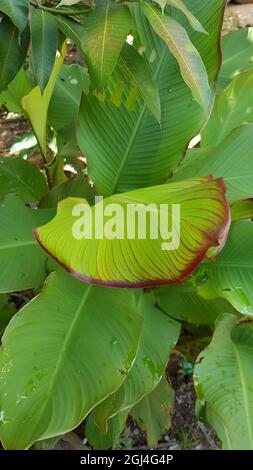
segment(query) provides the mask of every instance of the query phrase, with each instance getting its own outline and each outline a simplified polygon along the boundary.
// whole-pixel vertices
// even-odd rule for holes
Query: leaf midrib
[[[6,244],[6,245],[1,242],[0,245],[0,251],[3,251],[15,248],[18,248],[26,246],[36,245],[36,241],[35,240],[23,241],[19,242],[15,240],[13,243]]]
[[[196,88],[197,91],[198,89],[198,83],[194,80],[195,76],[194,75],[192,76],[190,69],[188,64],[173,38],[170,34],[168,30],[161,20],[159,16],[151,6],[152,5],[147,4],[147,7],[150,8],[150,9],[157,19],[162,28],[163,29],[177,51],[180,57],[186,68],[188,73],[187,73],[189,77],[192,77],[191,79],[192,82],[192,78]],[[203,101],[201,95],[198,93],[197,93],[202,103],[203,103]],[[172,17],[171,20],[172,21],[176,23],[177,23]],[[182,27],[180,26],[182,25],[178,24],[179,27]],[[175,54],[171,51],[173,55]]]
[[[44,32],[45,24],[44,13],[42,9],[42,63],[41,61],[42,66],[40,76],[41,81],[43,84],[44,74],[43,74],[45,59],[45,30]]]
[[[143,119],[148,108],[146,104],[144,104],[142,110],[138,119],[136,123],[135,129],[134,129],[123,158],[115,179],[115,180],[110,193],[111,195],[115,193],[115,190],[120,178],[122,172],[134,143],[134,141]],[[162,52],[161,58],[156,71],[154,75],[154,80],[156,81],[157,80],[160,73],[163,62],[167,52],[167,48],[164,47],[163,54]]]
[[[102,87],[103,81],[103,69],[104,63],[105,47],[105,43],[107,30],[108,22],[108,17],[109,5],[107,1],[105,12],[105,22],[103,34],[102,45],[101,63],[100,66],[100,82]]]
[[[240,57],[242,56],[242,52],[240,52],[242,51],[238,52],[234,55],[232,55],[227,59],[224,61],[223,61],[222,65],[223,67],[236,58],[234,57]],[[252,50],[252,44],[250,45],[246,48],[245,47],[244,52],[249,51],[247,50]],[[222,72],[221,75],[222,77]]]

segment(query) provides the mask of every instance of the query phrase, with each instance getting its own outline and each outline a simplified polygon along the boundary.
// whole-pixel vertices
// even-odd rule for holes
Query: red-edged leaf
[[[146,287],[160,284],[179,283],[191,274],[202,261],[210,247],[216,247],[226,239],[230,223],[230,211],[225,195],[225,186],[222,179],[215,180],[211,176],[170,184],[142,189],[112,196],[94,206],[90,210],[92,215],[91,232],[85,234],[86,238],[76,239],[73,234],[73,228],[84,230],[82,206],[88,210],[86,201],[82,199],[69,198],[59,204],[57,216],[48,224],[36,230],[36,237],[42,247],[66,269],[76,277],[86,282],[116,287]],[[137,220],[134,228],[133,216],[131,210],[139,206],[139,219],[144,239],[140,239]],[[175,207],[173,212],[172,205],[180,205],[180,241],[176,235],[179,229]],[[109,223],[118,238],[108,239]],[[162,225],[170,231],[174,228],[174,237],[162,233]],[[101,239],[95,237],[96,222],[99,226]],[[156,217],[158,217],[158,238],[155,240]],[[87,231],[88,218],[86,214],[85,225]],[[120,224],[120,214],[123,214],[123,223]],[[118,218],[116,222],[114,210],[117,210]],[[164,248],[164,243],[170,243],[170,251],[167,244]],[[134,237],[129,240],[129,232]],[[147,210],[151,210],[147,218]]]

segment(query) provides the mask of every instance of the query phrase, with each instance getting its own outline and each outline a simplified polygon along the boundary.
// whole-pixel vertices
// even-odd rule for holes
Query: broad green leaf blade
[[[49,122],[56,131],[58,131],[67,127],[73,125],[74,129],[74,136],[75,134],[75,129],[82,93],[87,94],[90,86],[90,81],[88,73],[80,65],[74,64],[69,66],[63,65],[56,82],[50,103],[48,114],[48,118]]]
[[[190,90],[183,80],[176,60],[170,52],[166,45],[152,30],[148,22],[140,10],[139,5],[133,2],[132,7],[141,42],[145,47],[144,55],[149,64],[155,81],[158,85],[161,103],[161,125],[158,124],[146,105],[140,96],[134,111],[129,111],[123,103],[118,109],[108,98],[103,104],[91,94],[83,99],[80,110],[77,128],[77,138],[80,149],[87,159],[89,175],[95,183],[98,193],[105,196],[130,190],[164,183],[183,157],[189,141],[196,135],[203,126],[206,118],[201,108],[193,98]],[[186,18],[184,25],[189,32],[190,38],[200,53],[207,69],[210,82],[213,86],[220,63],[220,46],[219,42],[220,30],[223,17],[224,0],[195,0],[186,3],[208,31],[209,35],[204,35],[191,31]],[[122,76],[116,68],[114,74],[116,80],[122,80]]]
[[[0,293],[5,293],[33,288],[41,286],[46,276],[46,256],[38,247],[33,237],[32,230],[38,223],[47,222],[54,215],[54,211],[35,210],[25,207],[23,201],[16,196],[10,195],[0,199],[0,215],[1,221],[0,244]]]
[[[6,14],[11,20],[19,30],[21,34],[25,28],[27,24],[28,18],[28,6],[29,0],[1,0],[0,9],[0,11]]]
[[[170,428],[171,424],[171,414],[174,403],[174,392],[167,380],[166,376],[164,376],[152,393],[144,397],[131,411],[131,415],[136,421],[142,430],[147,433],[147,438],[148,446],[151,447],[155,446],[164,432]]]
[[[35,165],[18,157],[17,158],[5,157],[0,157],[0,180],[1,184],[0,189],[0,197],[8,193],[17,193],[25,203],[38,201],[47,194],[47,184],[44,176]]]
[[[112,395],[106,400],[96,407],[94,414],[94,420],[101,430],[106,433],[108,430],[108,419],[120,412],[128,409],[129,410],[145,396],[153,391],[162,378],[168,362],[170,353],[177,342],[180,332],[180,324],[167,316],[154,306],[154,299],[152,294],[144,295],[139,303],[139,311],[143,317],[143,330],[137,355],[133,366],[125,381],[118,391]]]
[[[224,288],[220,287],[220,288],[216,290],[212,289],[211,283],[206,283],[203,287],[198,290],[200,294],[203,298],[205,302],[211,300],[219,298],[220,299],[225,299],[233,308],[226,309],[226,312],[231,312],[239,316],[237,312],[242,313],[240,314],[248,316],[253,317],[253,307],[251,302],[248,297],[243,288],[239,287],[230,287]]]
[[[151,73],[150,69],[145,61],[135,48],[131,46],[126,43],[123,48],[120,56],[119,63],[119,67],[121,68],[126,80],[129,80],[132,86],[136,88],[141,95],[152,114],[153,114],[159,123],[161,120],[161,108],[159,92],[157,85]]]
[[[221,299],[207,299],[199,295],[198,289],[190,283],[186,282],[179,286],[164,286],[155,290],[155,292],[157,303],[161,310],[165,312],[173,318],[190,323],[198,326],[203,325],[208,325],[213,326],[216,319],[219,315],[225,312],[232,313],[235,311],[234,310],[227,300]]]
[[[43,93],[42,94],[39,86],[34,87],[31,92],[27,95],[23,97],[22,102],[22,106],[28,117],[30,121],[35,134],[39,144],[41,151],[46,158],[47,154],[47,120],[48,110],[51,98],[57,78],[63,64],[65,56],[67,51],[65,42],[62,48],[61,54],[57,53],[54,67],[49,81]]]
[[[161,284],[177,283],[182,281],[193,272],[200,263],[211,246],[218,246],[220,241],[226,239],[230,223],[230,212],[225,196],[225,188],[222,180],[214,180],[210,177],[195,179],[174,184],[142,189],[110,197],[89,208],[83,199],[69,198],[59,204],[56,218],[46,226],[37,229],[36,236],[41,246],[73,275],[87,282],[109,286],[146,287]],[[164,232],[162,228],[163,222],[167,228],[172,226],[172,204],[180,205],[180,240],[179,236],[179,214],[173,213],[173,235]],[[141,234],[135,217],[130,211],[139,207],[138,218],[143,216]],[[146,217],[149,212],[152,228],[149,228]],[[91,227],[90,233],[83,232],[84,226]],[[161,222],[153,218],[159,216]],[[89,220],[86,210],[90,211]],[[104,219],[106,212],[109,218]],[[157,234],[154,227],[158,227]]]
[[[199,32],[204,33],[206,33],[205,29],[203,27],[197,19],[185,5],[183,1],[181,0],[167,0],[166,2],[167,4],[176,8],[180,10],[187,18],[192,28]]]
[[[253,197],[249,199],[241,200],[234,203],[231,207],[231,217],[232,221],[236,221],[246,219],[253,219]]]
[[[85,434],[87,438],[90,445],[96,450],[104,450],[117,447],[120,436],[124,429],[128,414],[128,410],[121,412],[109,419],[108,424],[108,430],[104,434],[96,424],[95,419],[95,414],[96,408],[89,416],[86,423]]]
[[[77,426],[94,406],[116,390],[122,383],[135,358],[143,319],[137,314],[133,292],[124,290],[114,290],[84,285],[62,271],[50,275],[42,293],[24,308],[15,318],[5,332],[0,358],[1,370],[1,413],[2,421],[0,429],[1,441],[6,449],[26,449],[35,441],[65,433]]]
[[[56,54],[58,46],[58,36],[57,21],[55,17],[46,11],[39,9],[33,9],[31,17],[31,62],[35,83],[39,85],[42,94],[48,82],[54,66]]]
[[[107,0],[98,5],[90,14],[85,21],[83,29],[82,49],[86,56],[88,61],[90,75],[93,83],[99,90],[103,90],[115,67],[121,50],[131,27],[131,17],[129,9],[124,5],[116,5]]]
[[[21,114],[23,111],[21,103],[22,98],[31,91],[33,87],[32,82],[22,67],[14,78],[9,84],[7,89],[3,91],[0,95],[0,108],[3,104],[8,110],[8,111]]]
[[[252,70],[238,75],[226,89],[221,94],[216,97],[215,103],[209,120],[201,135],[201,147],[214,147],[222,142],[229,134],[235,128],[242,124],[246,124],[253,123],[253,106],[251,105],[253,100],[253,68]]]
[[[252,363],[253,345],[253,332],[252,323],[237,323],[237,318],[228,314],[220,318],[217,324],[215,332],[211,343],[203,353],[201,353],[195,367],[194,376],[196,391],[200,401],[205,406],[204,413],[209,424],[214,428],[222,442],[223,449],[232,450],[253,450],[253,402],[252,381],[253,367]]]
[[[188,152],[185,160],[173,177],[174,182],[183,179],[198,176],[205,174],[211,174],[216,178],[220,177],[224,178],[227,190],[227,197],[230,203],[232,203],[243,198],[250,198],[253,193],[253,172],[252,157],[253,135],[253,124],[241,126],[233,130],[221,144],[214,148],[200,149],[193,149]]]
[[[16,312],[16,307],[14,303],[13,302],[9,302],[8,297],[9,296],[4,295],[0,295],[0,341],[1,339],[5,329],[13,316]]]
[[[222,37],[222,56],[223,54],[222,64],[217,84],[219,92],[226,88],[235,76],[244,71],[251,69],[253,66],[253,27],[249,28],[242,28],[231,32]]]
[[[244,301],[240,308],[241,313],[245,315],[252,315],[253,303],[252,283],[253,281],[253,252],[252,247],[253,227],[253,223],[249,222],[238,222],[232,224],[231,230],[225,247],[214,262],[206,262],[200,267],[199,274],[204,274],[207,279],[206,283],[199,289],[200,294],[207,297],[225,297],[230,301],[234,301],[234,295],[238,294],[236,300],[240,302],[240,297],[238,300],[238,295],[244,294]]]
[[[22,66],[25,59],[29,43],[29,31],[27,27],[19,38],[19,31],[11,21],[7,17],[3,17],[0,23],[0,92],[5,89],[8,85],[14,78]]]
[[[166,15],[164,15],[155,7],[142,1],[142,8],[152,27],[157,34],[163,39],[178,62],[184,80],[191,90],[195,99],[202,107],[205,111],[206,115],[209,113],[211,105],[212,96],[209,84],[207,73],[200,54],[190,40],[186,31],[179,23],[172,18]]]
[[[95,194],[94,187],[91,186],[86,175],[78,175],[55,187],[44,197],[40,203],[40,208],[52,208],[57,207],[58,203],[68,197],[75,197],[84,198],[88,201],[90,205],[93,205],[95,201]]]

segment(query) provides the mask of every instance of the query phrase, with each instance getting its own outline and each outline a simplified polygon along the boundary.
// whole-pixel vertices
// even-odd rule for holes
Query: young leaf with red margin
[[[104,209],[110,204],[119,204],[124,212],[124,221],[126,221],[128,204],[138,204],[143,203],[145,212],[149,204],[156,204],[159,208],[159,215],[161,215],[161,204],[168,204],[167,225],[172,223],[172,204],[180,204],[180,243],[178,248],[171,251],[163,251],[161,244],[169,241],[162,238],[159,226],[159,234],[158,239],[153,239],[147,234],[147,239],[128,239],[125,235],[123,239],[94,238],[90,239],[84,238],[77,240],[72,233],[73,223],[77,220],[72,214],[74,206],[86,203],[85,199],[71,198],[67,199],[59,204],[57,215],[50,223],[36,230],[35,235],[41,246],[68,271],[75,277],[88,283],[116,287],[150,287],[161,284],[173,284],[182,282],[196,269],[203,259],[210,247],[217,247],[226,240],[230,224],[230,209],[225,195],[226,191],[223,179],[215,179],[211,176],[186,180],[181,182],[146,188],[112,196],[99,203],[104,205]],[[99,207],[92,206],[92,234],[95,234],[95,212]]]

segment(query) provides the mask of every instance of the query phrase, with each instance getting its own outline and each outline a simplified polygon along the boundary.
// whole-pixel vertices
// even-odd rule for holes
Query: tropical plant
[[[221,63],[220,35],[226,0],[128,0],[70,0],[54,1],[2,0],[0,6],[0,103],[7,111],[22,113],[30,122],[33,133],[26,137],[20,156],[0,158],[0,268],[0,330],[3,334],[0,355],[0,439],[5,449],[28,449],[37,441],[61,435],[76,427],[86,418],[86,436],[95,449],[108,449],[117,442],[129,415],[147,432],[148,445],[153,446],[169,425],[174,396],[166,371],[171,351],[182,351],[195,363],[194,378],[198,397],[197,414],[214,428],[224,449],[253,449],[252,335],[253,223],[253,167],[251,158],[253,114],[250,95],[253,82],[253,65],[240,64],[242,72],[236,74],[238,57],[233,57],[234,37],[242,34],[239,30],[223,40],[226,53],[216,95],[216,85]],[[110,217],[110,204],[119,205],[125,221],[129,203],[136,207],[142,203],[141,216],[145,218],[151,205],[156,204],[162,219],[164,206],[180,205],[180,244],[169,251],[160,249],[165,238],[160,232],[157,240],[149,234],[142,239],[112,236],[109,240],[104,235],[107,218],[100,237],[74,239],[73,227],[75,208],[83,205],[94,217],[102,206]],[[16,313],[13,292],[29,292],[26,303]],[[249,30],[243,33],[248,42],[244,57],[253,57]],[[38,148],[43,160],[40,166],[28,159]],[[201,143],[188,150],[188,144],[200,132]],[[192,331],[196,331],[198,347],[192,347]],[[71,165],[72,177],[67,177],[66,164]],[[91,233],[96,232],[96,221],[92,218]],[[172,208],[166,216],[167,225],[173,215]],[[110,227],[115,226],[115,219],[109,218]],[[232,59],[228,66],[226,59],[229,53]]]

